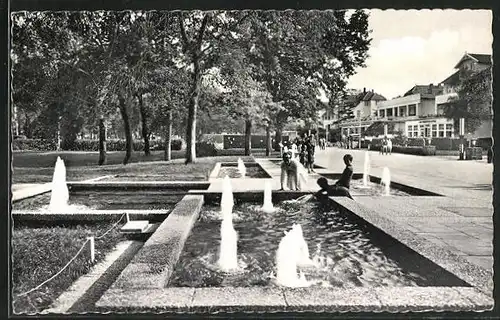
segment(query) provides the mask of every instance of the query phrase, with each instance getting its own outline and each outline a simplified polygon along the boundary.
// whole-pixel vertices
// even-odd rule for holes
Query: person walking
[[[383,156],[385,152],[386,155],[387,151],[387,137],[384,137],[382,141],[381,152],[381,153]]]
[[[314,168],[314,161],[315,147],[313,143],[310,138],[306,140],[306,156],[307,154],[306,162],[306,166],[309,174],[310,173],[312,172],[315,173]]]
[[[389,137],[387,140],[387,150],[386,155],[388,151],[389,154],[392,154],[392,141]]]

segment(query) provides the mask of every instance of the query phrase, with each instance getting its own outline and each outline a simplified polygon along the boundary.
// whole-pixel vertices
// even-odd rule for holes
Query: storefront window
[[[451,124],[446,124],[446,137],[452,137],[453,133],[453,125]]]

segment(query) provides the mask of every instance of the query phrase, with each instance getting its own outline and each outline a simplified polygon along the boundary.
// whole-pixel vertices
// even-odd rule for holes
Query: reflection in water
[[[245,168],[245,175],[243,176],[237,166],[221,166],[218,176],[218,178],[222,178],[226,176],[226,175],[230,177],[231,178],[268,178],[267,174],[260,167],[256,166],[249,166]]]
[[[238,266],[243,269],[239,273],[225,274],[217,269],[217,255],[220,239],[219,229],[221,216],[217,207],[206,206],[185,245],[184,250],[170,280],[170,286],[181,287],[233,286],[238,287],[276,285],[276,254],[279,244],[285,233],[295,224],[301,224],[304,239],[309,247],[309,251],[314,253],[312,259],[314,266],[298,266],[298,269],[313,286],[353,287],[362,286],[414,286],[422,282],[422,278],[418,275],[406,272],[395,262],[385,256],[381,249],[374,245],[366,232],[361,227],[337,213],[324,214],[322,208],[315,202],[302,203],[290,201],[279,204],[274,214],[267,214],[261,211],[260,205],[246,203],[233,207],[233,225],[239,236],[238,247]]]

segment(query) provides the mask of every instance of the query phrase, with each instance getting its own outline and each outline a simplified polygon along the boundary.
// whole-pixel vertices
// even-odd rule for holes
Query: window
[[[407,116],[405,114],[405,107],[401,107],[399,111],[399,116],[403,117]]]
[[[439,127],[439,137],[445,137],[445,135],[444,124],[440,124],[438,125]]]
[[[392,117],[393,115],[393,109],[391,108],[392,109],[387,109],[386,113],[387,117]]]
[[[451,124],[446,124],[446,137],[452,137],[453,133],[453,125]]]
[[[437,124],[432,124],[432,137],[437,137]]]
[[[411,116],[416,116],[416,105],[414,104],[415,105],[410,105],[408,111],[408,115]]]
[[[417,137],[418,135],[418,125],[413,125],[415,126],[409,125],[408,125],[407,129],[408,133],[408,137]]]
[[[359,110],[357,110],[357,118],[361,118],[361,111]]]
[[[397,117],[398,115],[398,108],[394,108],[394,116]]]
[[[385,117],[385,110],[379,110],[379,117],[383,117],[381,118]]]
[[[370,105],[370,101],[364,101],[364,106],[369,106]]]

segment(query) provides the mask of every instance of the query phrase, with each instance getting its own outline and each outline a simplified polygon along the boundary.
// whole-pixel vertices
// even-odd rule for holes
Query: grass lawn
[[[88,259],[89,253],[85,248],[76,259],[60,274],[39,289],[24,296],[17,295],[32,289],[58,272],[78,251],[88,236],[100,236],[112,226],[114,222],[96,224],[80,225],[72,227],[54,227],[38,228],[22,227],[14,228],[12,234],[12,279],[13,309],[14,313],[35,313],[47,308],[76,280],[82,275],[87,273],[92,265]],[[95,251],[96,263],[102,260],[116,245],[120,241],[125,239],[123,235],[119,233],[117,226],[103,238],[95,240]]]
[[[116,175],[129,176],[132,181],[134,176],[145,175],[162,175],[162,180],[170,181],[176,180],[202,181],[207,179],[216,162],[235,162],[240,157],[246,162],[252,161],[251,157],[244,157],[242,148],[237,150],[225,150],[228,154],[232,152],[238,154],[223,156],[198,158],[196,163],[185,165],[181,157],[185,151],[177,152],[178,159],[167,162],[163,161],[163,151],[154,152],[147,158],[140,152],[135,152],[132,157],[132,162],[127,165],[122,165],[124,152],[109,153],[108,164],[101,166],[96,165],[98,158],[98,152],[21,152],[13,154],[13,168],[12,183],[40,183],[51,182],[55,163],[57,156],[61,157],[66,165],[68,181],[78,181],[95,178],[107,175]]]

